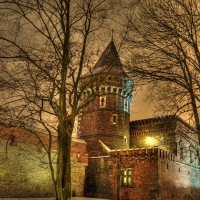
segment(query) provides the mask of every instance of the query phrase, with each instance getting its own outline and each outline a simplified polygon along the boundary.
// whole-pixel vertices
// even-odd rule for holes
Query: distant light
[[[147,137],[146,140],[147,145],[152,146],[153,146],[154,142],[154,138],[152,137]]]

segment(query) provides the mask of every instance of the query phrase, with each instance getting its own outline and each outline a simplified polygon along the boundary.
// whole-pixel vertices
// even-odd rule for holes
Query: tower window
[[[126,98],[124,101],[124,111],[128,111],[127,112],[129,111],[129,102]]]
[[[106,96],[101,96],[100,99],[100,106],[98,107],[105,108],[106,106]]]
[[[104,106],[105,99],[103,98],[101,98],[101,106]]]
[[[112,121],[114,125],[115,124],[117,123],[117,115],[115,113],[112,117]]]

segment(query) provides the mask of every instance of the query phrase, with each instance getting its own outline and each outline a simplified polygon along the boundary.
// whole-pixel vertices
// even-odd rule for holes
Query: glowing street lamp
[[[149,137],[146,138],[146,144],[150,146],[153,146],[154,142],[154,138],[149,136]]]

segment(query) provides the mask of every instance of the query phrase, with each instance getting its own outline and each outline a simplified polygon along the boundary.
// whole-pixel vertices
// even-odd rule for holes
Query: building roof
[[[125,74],[117,51],[115,45],[113,41],[111,41],[108,45],[95,65],[92,69],[91,72],[86,73],[83,77],[89,76],[93,74],[106,73],[121,74]]]

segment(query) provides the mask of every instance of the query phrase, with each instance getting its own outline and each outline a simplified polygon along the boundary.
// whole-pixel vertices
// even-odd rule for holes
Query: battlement
[[[99,88],[99,92],[98,92],[100,95],[105,94],[114,94],[119,95],[123,97],[125,97],[125,98],[130,96],[130,97],[132,101],[132,90],[123,88],[121,87],[113,86],[103,85]],[[93,92],[89,87],[88,89],[84,91],[84,95],[87,96],[93,93]]]
[[[130,127],[138,126],[142,125],[146,125],[150,124],[159,123],[164,122],[162,123],[177,121],[175,122],[179,121],[182,125],[183,124],[192,131],[195,132],[196,132],[195,128],[193,127],[189,124],[179,117],[175,115],[167,115],[165,116],[159,116],[157,117],[144,119],[132,121],[130,123]]]
[[[160,116],[158,117],[145,119],[132,121],[130,122],[130,126],[133,126],[131,127],[138,125],[142,125],[156,123],[161,122],[165,122],[169,121],[168,122],[172,121],[176,118],[175,115],[168,115],[166,116]]]
[[[158,151],[159,155],[159,158],[163,160],[166,160],[175,162],[177,159],[175,158],[177,158],[173,153],[166,151],[162,149],[159,149],[159,153]]]
[[[159,159],[173,161],[173,163],[176,159],[176,156],[172,153],[164,150],[157,147],[152,147],[154,148],[140,148],[132,149],[114,150],[110,150],[110,154],[111,158],[115,158],[121,156],[123,159],[123,157],[127,158],[138,159]]]

